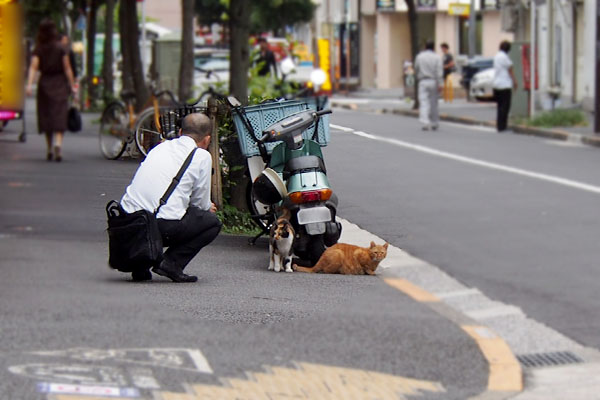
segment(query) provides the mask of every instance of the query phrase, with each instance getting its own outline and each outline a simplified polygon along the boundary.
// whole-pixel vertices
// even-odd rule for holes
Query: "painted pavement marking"
[[[572,188],[589,192],[596,194],[600,194],[600,187],[586,183],[572,180],[555,176],[531,171],[478,159],[438,150],[433,148],[390,138],[375,135],[345,127],[329,124],[332,128],[358,136],[373,140],[391,144],[401,147],[413,150],[437,157],[444,158],[464,163],[514,174],[561,185]]]
[[[442,393],[446,391],[440,383],[401,377],[377,372],[307,363],[298,363],[296,368],[272,367],[265,373],[248,373],[248,379],[223,379],[223,386],[196,384],[188,384],[187,393],[164,392],[154,393],[156,400],[203,400],[207,399],[222,400],[240,400],[269,399],[273,400],[294,398],[299,399],[316,399],[329,400],[350,399],[407,400],[422,396],[424,392]]]

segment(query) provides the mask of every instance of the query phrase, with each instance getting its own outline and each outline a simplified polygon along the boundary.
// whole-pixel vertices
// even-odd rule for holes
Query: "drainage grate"
[[[582,363],[583,361],[579,356],[567,351],[561,352],[553,352],[522,355],[517,355],[517,358],[522,365],[527,368],[531,368],[562,365],[578,363]]]

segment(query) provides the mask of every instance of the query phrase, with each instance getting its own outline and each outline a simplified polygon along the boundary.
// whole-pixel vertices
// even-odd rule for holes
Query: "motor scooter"
[[[338,200],[329,182],[321,148],[323,141],[323,132],[328,132],[328,123],[320,120],[332,111],[328,109],[322,109],[326,99],[298,100],[281,101],[263,106],[267,111],[263,116],[278,110],[285,115],[288,108],[291,112],[281,118],[267,117],[271,120],[267,125],[263,118],[259,118],[263,124],[260,134],[248,133],[255,130],[247,114],[257,110],[256,106],[242,107],[235,100],[230,98],[234,119],[243,154],[249,155],[247,144],[255,146],[261,156],[247,157],[252,184],[249,206],[255,217],[267,225],[277,219],[279,209],[286,208],[291,212],[290,221],[295,230],[294,255],[307,265],[315,265],[325,248],[337,243],[341,233],[341,225],[336,219]],[[268,226],[264,226],[263,233],[268,233]],[[248,135],[254,143],[249,143]]]

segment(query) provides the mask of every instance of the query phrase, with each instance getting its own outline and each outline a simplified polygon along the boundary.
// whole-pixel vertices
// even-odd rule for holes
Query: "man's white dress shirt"
[[[121,200],[121,204],[126,212],[131,213],[142,209],[153,211],[159,206],[160,200],[187,157],[192,150],[197,147],[196,143],[191,137],[183,136],[176,139],[166,141],[153,148],[139,167],[132,181]],[[198,148],[188,168],[165,205],[160,208],[157,218],[172,220],[180,220],[185,214],[189,206],[196,206],[203,210],[209,210],[212,204],[210,191],[211,185],[212,157],[208,151]]]
[[[512,79],[509,72],[509,68],[513,66],[512,61],[504,51],[500,50],[494,57],[493,62],[494,73],[493,88],[502,90],[503,89],[511,89],[513,85]]]

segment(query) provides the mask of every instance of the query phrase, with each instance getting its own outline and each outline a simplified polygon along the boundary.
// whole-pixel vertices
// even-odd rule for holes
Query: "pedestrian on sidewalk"
[[[442,61],[441,57],[434,52],[434,44],[433,40],[427,40],[424,50],[417,55],[415,62],[415,68],[418,81],[418,95],[420,108],[419,111],[419,121],[423,124],[422,129],[427,130],[431,129],[435,130],[438,128],[439,120],[438,104],[439,94],[442,89],[443,74]]]
[[[168,247],[159,266],[153,266],[152,272],[167,277],[175,282],[196,282],[198,277],[185,274],[183,270],[202,248],[211,243],[218,236],[222,225],[216,215],[216,206],[211,201],[211,183],[212,159],[208,149],[211,139],[211,120],[201,112],[188,115],[183,119],[179,137],[162,143],[151,150],[136,172],[134,177],[121,200],[121,205],[126,212],[131,213],[144,209],[153,212],[158,208],[161,197],[168,187],[189,154],[194,148],[198,147],[189,166],[168,201],[161,207],[157,216],[158,227],[161,233],[163,245]],[[132,272],[133,281],[145,281],[153,279],[149,267]]]
[[[507,41],[500,42],[499,50],[493,60],[494,75],[493,86],[494,97],[497,103],[497,131],[502,132],[507,129],[508,119],[511,104],[512,88],[517,89],[518,85],[513,70],[513,64],[508,55],[511,48],[511,43]]]
[[[47,153],[46,159],[51,162],[54,158],[57,162],[62,161],[62,146],[64,133],[67,127],[68,100],[71,93],[76,94],[77,89],[68,54],[64,46],[60,43],[58,33],[54,21],[45,18],[40,24],[29,70],[26,92],[29,97],[33,94],[32,86],[38,71],[41,72],[37,92],[37,114],[39,133],[46,133]]]
[[[455,70],[456,72],[456,67],[453,59],[453,55],[449,51],[449,46],[446,42],[441,44],[441,49],[443,53],[443,80],[444,84],[443,89],[443,98],[445,102],[453,102],[453,85],[451,75]]]

